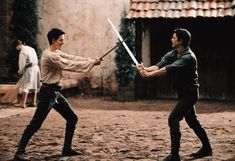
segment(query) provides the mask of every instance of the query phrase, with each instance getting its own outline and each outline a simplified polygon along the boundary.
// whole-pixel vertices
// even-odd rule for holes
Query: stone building
[[[56,27],[63,29],[66,33],[65,37],[66,41],[62,49],[68,53],[86,57],[95,58],[100,56],[115,45],[118,40],[110,25],[108,23],[107,19],[109,16],[117,28],[119,27],[121,13],[124,8],[129,9],[130,0],[117,0],[113,1],[107,0],[71,0],[67,1],[61,0],[38,0],[39,21],[38,24],[39,33],[37,38],[39,47],[42,51],[48,44],[46,34],[51,28]],[[85,82],[88,81],[93,89],[97,89],[104,93],[109,92],[115,92],[116,88],[116,84],[114,74],[115,65],[114,60],[115,52],[113,52],[103,59],[105,60],[100,67],[96,67],[91,73],[85,75],[69,72],[64,72],[64,87],[67,88],[76,86],[80,83],[82,83],[80,78],[86,77]],[[0,0],[0,23],[1,21],[0,40],[0,75],[6,77],[8,73],[8,67],[5,61],[7,55],[6,46],[9,45],[8,37],[9,25],[12,13],[11,7],[14,0]]]
[[[171,50],[171,38],[174,29],[179,27],[188,29],[192,35],[191,48],[195,53],[198,59],[198,66],[200,89],[200,98],[206,99],[227,100],[234,100],[235,96],[235,77],[234,73],[235,65],[233,60],[235,59],[234,50],[235,22],[235,0],[212,0],[208,1],[202,0],[132,0],[127,18],[131,21],[135,23],[136,31],[136,46],[137,58],[139,62],[144,62],[145,65],[154,65],[159,61],[165,53]],[[172,91],[171,84],[168,77],[156,78],[147,80],[141,79],[137,79],[135,89],[136,89],[135,93],[138,98],[146,98],[150,99],[163,98],[175,98],[175,93]]]

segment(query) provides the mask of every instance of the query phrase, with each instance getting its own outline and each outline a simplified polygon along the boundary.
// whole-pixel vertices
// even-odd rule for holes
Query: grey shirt
[[[179,93],[186,93],[196,89],[198,89],[199,85],[198,80],[198,75],[197,70],[198,66],[196,57],[194,53],[192,52],[190,48],[187,48],[178,56],[176,49],[169,52],[162,58],[160,62],[156,64],[159,68],[165,67],[167,72],[167,74],[171,75],[173,79],[173,89],[177,91]]]

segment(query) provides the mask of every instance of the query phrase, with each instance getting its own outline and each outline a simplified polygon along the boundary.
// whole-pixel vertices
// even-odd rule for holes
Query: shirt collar
[[[184,55],[189,54],[189,52],[187,52],[191,50],[189,49],[191,48],[187,47],[179,54],[178,58],[182,57]],[[178,53],[176,49],[174,49],[175,54],[177,55]]]

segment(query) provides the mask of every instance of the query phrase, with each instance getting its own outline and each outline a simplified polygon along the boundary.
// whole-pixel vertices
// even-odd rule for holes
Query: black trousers
[[[25,129],[20,142],[17,152],[20,153],[24,152],[27,144],[34,133],[39,129],[46,118],[51,109],[53,108],[67,121],[66,126],[64,148],[70,148],[74,131],[77,123],[78,119],[77,115],[74,113],[70,105],[67,100],[59,91],[59,87],[56,85],[50,85],[42,84],[39,94],[37,108],[32,119]]]
[[[170,114],[168,119],[168,123],[170,128],[171,144],[171,153],[174,154],[178,154],[179,152],[181,135],[180,128],[180,121],[184,118],[190,128],[192,128],[195,133],[199,138],[204,146],[206,147],[210,147],[210,144],[206,133],[197,118],[195,108],[195,104],[198,100],[199,94],[198,90],[196,90],[183,94],[178,94],[178,102],[175,107]]]

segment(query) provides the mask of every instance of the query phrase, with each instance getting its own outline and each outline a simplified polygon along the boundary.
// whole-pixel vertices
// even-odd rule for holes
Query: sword
[[[118,44],[116,45],[112,48],[109,50],[104,54],[100,57],[97,59],[102,59],[103,58],[116,48],[120,45],[120,43],[116,43]],[[127,38],[124,40],[123,40],[124,42]]]
[[[127,51],[129,55],[133,61],[136,65],[136,67],[139,63],[138,62],[131,51],[130,50],[129,48],[123,40],[123,39],[113,24],[109,18],[107,19],[109,23],[118,37],[121,42]]]

